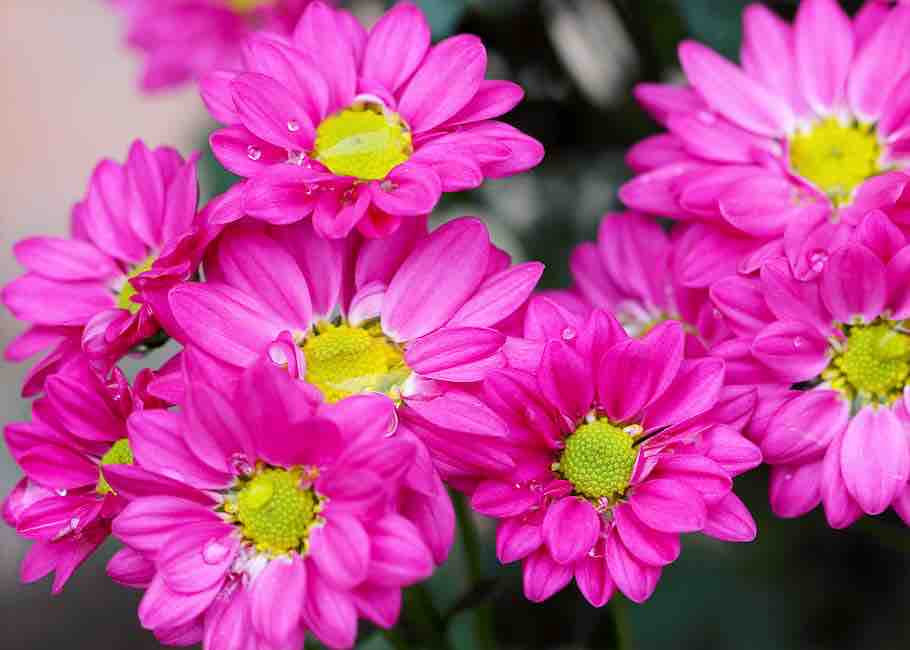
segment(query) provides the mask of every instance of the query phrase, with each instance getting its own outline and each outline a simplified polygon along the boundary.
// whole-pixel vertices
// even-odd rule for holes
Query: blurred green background
[[[907,649],[910,642],[910,532],[891,514],[865,521],[846,531],[830,531],[819,511],[795,521],[773,518],[767,502],[767,475],[760,470],[738,480],[737,488],[759,521],[759,540],[747,545],[722,544],[696,535],[685,540],[681,559],[666,569],[654,596],[645,605],[634,605],[618,595],[608,608],[592,609],[572,586],[541,606],[524,600],[518,566],[499,567],[495,559],[491,522],[481,519],[480,582],[476,584],[461,541],[424,590],[411,590],[405,597],[409,606],[396,633],[414,648],[438,648],[443,633],[453,649],[473,648],[477,613],[467,606],[481,604],[481,616],[491,617],[498,649],[614,649],[621,638],[625,649],[669,648],[706,650]],[[489,183],[475,192],[445,198],[438,215],[474,214],[487,218],[498,242],[518,257],[546,262],[545,288],[568,285],[567,255],[578,242],[594,238],[600,215],[618,207],[614,192],[628,176],[623,160],[626,148],[658,128],[632,100],[630,88],[639,81],[671,81],[680,77],[674,49],[681,38],[696,37],[734,59],[739,48],[742,0],[418,0],[430,17],[437,39],[459,31],[480,34],[490,51],[490,76],[515,80],[525,86],[527,99],[506,119],[544,142],[548,156],[538,169],[521,177]],[[4,580],[0,594],[1,648],[12,650],[52,647],[87,649],[159,647],[151,636],[140,630],[134,614],[139,595],[109,584],[103,575],[104,556],[95,557],[70,583],[63,595],[51,599],[47,582],[24,587],[14,584],[15,566],[27,546],[5,527],[0,534]],[[209,195],[226,188],[232,181],[208,156],[202,180]],[[394,646],[365,626],[360,647],[379,650]],[[789,20],[798,2],[767,2]],[[3,466],[2,486],[9,489],[17,476],[8,459]],[[424,598],[430,598],[445,620],[426,620]],[[27,406],[19,402],[4,419],[23,418]],[[197,141],[202,147],[212,124],[199,123]],[[353,2],[369,14],[377,2]],[[852,12],[860,2],[843,3]]]

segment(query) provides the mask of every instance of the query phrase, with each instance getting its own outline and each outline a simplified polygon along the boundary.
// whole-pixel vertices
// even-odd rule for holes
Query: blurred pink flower
[[[481,391],[465,397],[476,402],[474,421],[498,419],[508,433],[493,445],[463,448],[463,455],[505,454],[514,461],[511,470],[461,475],[454,482],[471,495],[471,505],[482,514],[500,519],[496,551],[501,562],[523,561],[525,595],[534,602],[547,599],[574,578],[587,600],[594,606],[603,606],[617,588],[636,603],[651,597],[663,567],[678,558],[680,533],[699,532],[727,541],[751,541],[756,527],[749,512],[732,490],[732,477],[761,463],[760,451],[739,433],[754,409],[754,389],[724,387],[724,362],[713,358],[685,359],[683,327],[675,320],[659,324],[641,339],[630,338],[617,320],[598,309],[577,329],[552,312],[542,319],[533,302],[527,316],[552,334],[538,337],[542,351],[539,364],[489,371]],[[463,417],[437,418],[442,431],[463,429]]]
[[[831,527],[846,528],[863,514],[877,515],[890,506],[910,525],[910,411],[910,338],[905,319],[910,318],[910,248],[907,237],[882,212],[873,212],[859,225],[851,240],[834,251],[820,275],[811,282],[797,280],[786,258],[766,262],[758,277],[729,277],[711,286],[712,298],[738,337],[717,347],[713,352],[726,359],[732,383],[760,387],[758,412],[748,431],[772,466],[770,496],[773,510],[780,516],[796,518],[822,502]]]
[[[430,47],[430,29],[422,12],[411,3],[401,3],[385,14],[368,33],[351,14],[314,1],[305,11],[290,40],[260,33],[248,39],[244,49],[244,71],[221,71],[202,80],[202,96],[213,116],[228,127],[215,132],[209,140],[214,154],[225,167],[248,180],[243,199],[244,213],[274,224],[291,223],[311,215],[316,231],[323,237],[342,238],[355,227],[370,238],[388,236],[404,220],[430,213],[443,193],[476,188],[487,178],[498,178],[529,170],[541,161],[544,149],[538,142],[506,124],[492,119],[511,110],[524,96],[520,87],[511,82],[485,80],[486,50],[478,37],[461,34]]]
[[[236,66],[240,60],[240,45],[246,36],[260,29],[288,36],[310,0],[109,0],[125,18],[128,24],[127,45],[141,53],[144,58],[144,71],[140,81],[141,88],[147,92],[161,91],[201,77],[216,69]]]
[[[120,371],[116,369],[108,385],[97,376],[84,357],[76,357],[47,381],[47,395],[34,402],[32,422],[12,422],[3,429],[7,447],[25,474],[3,504],[3,517],[20,535],[35,541],[22,564],[21,577],[24,582],[34,582],[54,571],[53,592],[58,594],[72,574],[105,540],[110,533],[111,521],[125,505],[125,498],[111,490],[104,473],[114,465],[133,462],[125,425],[129,414],[146,406],[157,407],[160,403],[131,388]]]
[[[711,234],[697,246],[704,259],[718,259],[721,248],[744,273],[757,270],[763,260],[786,254],[800,280],[817,276],[823,260],[870,209],[885,209],[896,221],[908,221],[910,193],[903,194],[910,177],[904,171],[910,158],[910,40],[910,7],[869,6],[853,24],[835,0],[802,0],[792,28],[768,9],[756,4],[745,10],[742,66],[736,66],[701,44],[685,41],[678,52],[689,86],[642,84],[635,91],[640,102],[670,132],[646,139],[631,150],[627,161],[640,174],[620,190],[621,198],[630,208],[687,221],[700,221]],[[729,263],[704,269],[703,287],[727,272]]]
[[[148,410],[130,417],[128,429],[137,465],[112,468],[108,479],[117,491],[132,500],[113,524],[114,534],[130,548],[110,564],[109,572],[118,582],[147,589],[139,608],[140,623],[169,645],[191,645],[201,641],[206,650],[301,647],[307,630],[330,648],[350,648],[355,642],[359,616],[388,629],[398,619],[402,588],[428,577],[449,551],[452,525],[441,553],[432,549],[440,525],[427,536],[422,532],[428,511],[451,513],[451,504],[418,440],[398,430],[394,402],[380,395],[357,395],[330,405],[320,403],[317,391],[265,358],[245,371],[234,394],[226,394],[205,383],[205,378],[189,374],[182,411]]]
[[[198,263],[202,232],[195,228],[197,198],[196,155],[185,161],[174,149],[163,147],[153,150],[136,140],[124,165],[105,159],[94,170],[85,199],[73,208],[70,238],[36,237],[20,241],[14,247],[15,257],[28,271],[2,288],[0,300],[18,318],[31,326],[6,347],[5,358],[19,362],[53,345],[53,351],[30,371],[22,391],[27,397],[40,391],[46,377],[83,349],[104,372],[132,348],[146,344],[171,322],[165,294],[169,288],[192,275]]]

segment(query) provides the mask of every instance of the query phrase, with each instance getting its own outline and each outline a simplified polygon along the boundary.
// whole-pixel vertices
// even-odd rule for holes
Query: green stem
[[[615,630],[616,646],[616,650],[631,650],[633,646],[632,632],[629,620],[627,603],[617,593],[610,602],[610,609],[612,614]]]
[[[472,590],[477,588],[484,580],[481,559],[480,539],[475,520],[464,496],[459,493],[452,493],[455,512],[461,533],[466,562],[472,586]],[[496,650],[492,604],[485,603],[475,607],[475,621],[474,630],[478,650]]]

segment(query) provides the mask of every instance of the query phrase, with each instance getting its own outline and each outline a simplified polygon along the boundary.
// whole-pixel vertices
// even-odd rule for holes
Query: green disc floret
[[[606,498],[612,500],[619,498],[628,487],[637,457],[638,451],[633,445],[635,439],[621,428],[611,423],[605,418],[600,418],[594,421],[584,424],[566,439],[565,447],[559,461],[559,470],[565,478],[572,483],[577,493],[592,499]]]
[[[134,459],[128,438],[123,438],[116,441],[108,451],[101,457],[99,469],[99,476],[96,488],[98,494],[105,495],[114,492],[105,478],[102,467],[112,465],[133,465]]]
[[[300,486],[303,475],[302,469],[265,468],[257,471],[254,476],[243,484],[238,493],[233,515],[241,526],[243,534],[258,550],[278,555],[304,547],[309,530],[316,520],[318,500],[313,490]]]
[[[895,324],[888,321],[877,321],[870,325],[857,325],[849,327],[843,350],[834,357],[829,367],[822,376],[835,388],[843,392],[852,399],[858,397],[867,401],[879,403],[891,403],[901,395],[910,375],[910,336],[894,328]]]

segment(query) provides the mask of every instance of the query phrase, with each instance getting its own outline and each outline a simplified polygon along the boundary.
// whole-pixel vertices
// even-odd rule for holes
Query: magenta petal
[[[293,39],[298,48],[307,54],[313,61],[316,71],[322,72],[330,88],[330,110],[343,108],[350,104],[354,97],[357,76],[355,52],[352,46],[356,41],[352,38],[339,38],[339,33],[347,26],[342,23],[344,13],[335,10],[322,2],[311,2],[306,8],[294,32]]]
[[[115,554],[108,563],[106,569],[107,575],[115,582],[124,586],[135,588],[146,588],[154,576],[156,571],[154,563],[150,561],[142,554],[128,547],[124,547]]]
[[[842,101],[854,51],[854,37],[850,20],[835,0],[808,0],[800,4],[795,21],[795,50],[798,75],[803,94],[808,104],[817,114],[824,115],[832,113]]]
[[[754,540],[757,534],[757,526],[752,516],[745,505],[732,491],[720,501],[709,506],[707,522],[701,533],[720,540],[734,542],[748,542]]]
[[[431,167],[416,161],[401,164],[392,170],[385,181],[369,183],[368,189],[373,202],[381,211],[394,216],[416,217],[430,213],[438,202],[442,192],[442,179]]]
[[[671,115],[678,113],[685,114],[694,113],[707,108],[707,106],[696,91],[689,86],[674,84],[640,83],[635,86],[633,93],[637,101],[660,123],[664,124]]]
[[[829,260],[821,282],[821,294],[825,303],[835,320],[845,323],[851,322],[854,317],[860,317],[866,322],[871,322],[880,314],[885,305],[887,284],[885,267],[881,260],[869,249],[860,245],[850,245],[836,251]]]
[[[841,529],[850,525],[863,515],[863,511],[849,492],[844,481],[841,469],[841,459],[843,436],[839,434],[831,443],[826,453],[822,464],[820,482],[820,491],[827,521],[832,528]]]
[[[200,95],[207,109],[214,119],[223,124],[237,124],[240,120],[234,104],[230,85],[238,73],[230,71],[215,71],[199,80]]]
[[[509,81],[493,80],[482,80],[474,97],[456,114],[447,121],[446,125],[454,125],[491,119],[507,113],[522,100],[524,93],[519,85]]]
[[[542,602],[566,586],[571,580],[573,576],[573,566],[569,564],[559,564],[551,558],[546,548],[542,547],[526,558],[523,564],[523,587],[525,596],[532,602]]]
[[[865,216],[857,229],[855,236],[857,241],[874,252],[879,259],[886,263],[907,245],[907,238],[897,225],[881,210],[873,210]]]
[[[238,588],[234,582],[235,588],[229,590],[222,587],[221,594],[215,594],[221,597],[212,602],[205,612],[203,646],[209,650],[251,650],[251,643],[255,638],[251,633],[251,622],[250,591],[245,588]],[[231,584],[227,582],[226,587]]]
[[[681,548],[679,534],[660,532],[645,525],[634,513],[631,507],[626,504],[622,504],[614,509],[615,529],[618,533],[626,549],[643,563],[653,566],[663,566],[673,562],[678,558]]]
[[[331,648],[351,648],[354,644],[357,632],[357,613],[351,598],[347,592],[336,589],[319,575],[317,571],[307,570],[307,583],[302,622],[319,640]]]
[[[877,121],[887,103],[892,90],[897,87],[902,77],[910,68],[910,51],[906,46],[906,35],[910,30],[910,7],[896,7],[883,23],[882,27],[874,32],[851,63],[847,91],[847,96],[851,109],[860,121],[872,123]],[[887,67],[882,65],[882,61],[888,61]]]
[[[538,382],[541,391],[548,401],[573,420],[578,420],[590,411],[594,400],[594,387],[590,367],[574,349],[561,341],[550,341],[545,348],[538,375]]]
[[[57,445],[45,444],[33,447],[19,457],[17,461],[24,472],[35,482],[56,489],[69,489],[96,484],[98,477],[98,467],[84,456],[69,448]]]
[[[204,522],[183,527],[165,543],[158,554],[156,563],[159,572],[169,589],[177,592],[190,594],[205,590],[221,582],[233,562],[241,541],[232,535],[233,527],[223,522]]]
[[[710,296],[713,303],[722,313],[728,326],[740,336],[751,337],[774,319],[774,315],[769,310],[766,304],[762,285],[756,279],[738,276],[728,276],[711,285],[710,290]]]
[[[539,522],[535,522],[526,517],[511,517],[501,521],[497,529],[496,540],[496,551],[497,557],[501,563],[506,564],[522,559],[538,549],[543,542],[542,530]]]
[[[45,385],[49,401],[53,405],[60,422],[77,437],[86,440],[104,442],[112,442],[126,436],[125,423],[121,415],[114,411],[111,403],[106,399],[99,380],[90,377],[85,378],[74,373],[61,372],[50,377]]]
[[[659,531],[671,533],[692,532],[700,530],[705,524],[707,513],[704,500],[696,490],[679,480],[667,479],[654,479],[634,488],[634,493],[630,501],[631,508],[643,523]]]
[[[317,528],[311,533],[312,553],[312,560],[323,576],[329,583],[340,589],[348,589],[360,583],[366,578],[370,562],[370,540],[366,532],[357,519],[348,515],[328,512],[326,516],[326,522],[324,526]]]
[[[386,293],[382,323],[383,331],[397,341],[413,340],[432,332],[452,317],[481,283],[489,254],[489,235],[483,223],[475,219],[463,218],[445,224],[419,243],[394,276]]]
[[[345,248],[342,242],[324,239],[316,234],[311,223],[306,220],[280,228],[279,240],[291,255],[304,275],[311,299],[313,312],[316,317],[328,317],[338,302],[341,289]]]
[[[829,346],[827,340],[814,328],[803,322],[795,321],[776,321],[761,330],[752,342],[751,351],[756,358],[776,371],[782,376],[793,382],[809,380],[820,374],[829,364]]]
[[[273,224],[288,224],[301,220],[313,212],[318,196],[315,191],[320,188],[320,183],[333,179],[331,174],[321,170],[288,164],[273,165],[241,186],[243,210],[249,215]]]
[[[65,281],[115,277],[121,273],[114,260],[89,243],[75,239],[69,239],[50,237],[34,237],[17,242],[13,248],[14,255],[19,263],[29,270],[48,279]]]
[[[662,569],[639,562],[625,547],[618,534],[614,531],[607,539],[605,556],[609,572],[616,586],[624,594],[633,602],[641,603],[648,599],[655,589]]]
[[[209,139],[209,143],[213,154],[224,167],[233,173],[243,177],[252,177],[264,171],[270,166],[287,162],[288,155],[286,150],[271,144],[251,133],[245,126],[235,126],[220,129],[212,133]]]
[[[693,417],[710,409],[717,402],[724,380],[724,362],[719,359],[698,359],[682,363],[678,374],[668,388],[646,408],[642,424],[647,431],[662,427],[669,426]]]
[[[536,285],[544,269],[543,265],[537,262],[530,262],[509,267],[486,278],[472,297],[463,304],[449,322],[449,326],[476,327],[489,327],[512,315],[528,298]]]
[[[574,574],[577,586],[587,601],[594,607],[601,607],[609,601],[615,590],[615,586],[609,572],[607,562],[604,556],[598,554],[589,556],[576,563]]]
[[[139,606],[138,614],[141,623],[146,629],[173,628],[189,623],[208,609],[222,588],[222,584],[218,583],[204,590],[200,590],[194,593],[181,594],[169,589],[160,571],[151,582]]]
[[[561,499],[549,507],[542,525],[543,535],[552,557],[558,564],[572,564],[582,558],[592,549],[598,538],[601,527],[600,517],[589,502],[583,499],[570,497]]]
[[[212,506],[214,498],[211,494],[202,491],[175,479],[155,473],[135,465],[107,465],[104,470],[104,475],[107,481],[111,485],[113,492],[129,501],[144,497],[165,496],[170,496],[195,502],[205,506]]]
[[[378,82],[385,88],[394,93],[408,80],[423,60],[430,44],[430,29],[423,12],[414,5],[402,3],[385,13],[381,19],[371,28],[366,44],[361,72],[362,77]]]
[[[358,612],[364,617],[380,627],[387,629],[392,628],[398,620],[402,604],[402,594],[401,589],[377,587],[367,583],[360,586],[351,594]]]
[[[513,517],[523,514],[539,501],[540,495],[534,492],[524,485],[516,485],[507,482],[492,480],[481,481],[474,492],[471,499],[471,506],[478,512],[487,516],[499,518]]]
[[[702,434],[706,445],[705,454],[717,463],[732,476],[738,475],[761,464],[763,457],[759,448],[737,430],[724,426],[714,426]]]
[[[427,577],[433,572],[433,560],[432,555],[420,536],[418,529],[409,521],[398,515],[389,514],[373,524],[369,532],[370,546],[370,564],[368,581],[380,586],[407,586]]]
[[[305,598],[306,588],[306,568],[303,560],[297,553],[272,559],[263,571],[256,577],[251,586],[251,621],[258,634],[274,647],[283,647],[298,628]],[[279,599],[284,603],[280,608],[275,606]]]
[[[289,91],[281,83],[265,75],[254,73],[245,73],[236,78],[231,84],[234,102],[243,125],[262,140],[291,151],[307,151],[311,149],[315,138],[315,129],[310,117]]]
[[[47,279],[33,273],[27,273],[4,286],[0,292],[0,301],[20,320],[46,325],[83,325],[99,312],[114,306],[114,296],[103,284],[91,281],[65,282]]]
[[[155,555],[162,549],[166,540],[189,524],[200,522],[220,522],[218,515],[211,509],[188,500],[164,496],[139,499],[129,504],[113,522],[113,533],[120,541],[143,553]]]
[[[786,518],[798,517],[810,511],[820,503],[820,479],[822,462],[818,461],[800,465],[781,465],[772,467],[770,476],[769,493],[771,508],[775,515]]]
[[[457,381],[475,381],[483,379],[486,373],[484,367],[476,364],[492,357],[500,351],[506,340],[506,336],[494,330],[475,327],[446,327],[438,331],[418,339],[409,346],[406,355],[407,365],[417,373],[435,379]],[[466,374],[458,370],[466,366],[475,370]]]
[[[762,454],[767,462],[775,464],[787,464],[821,457],[834,437],[839,435],[846,427],[850,413],[850,404],[837,391],[817,389],[802,393],[779,409],[770,422],[767,434],[761,443]]]
[[[888,305],[892,310],[892,318],[897,319],[904,319],[910,316],[910,282],[906,282],[910,274],[910,247],[906,247],[896,254],[887,266],[886,273],[888,288]]]
[[[910,446],[904,426],[891,409],[864,407],[851,421],[844,436],[840,460],[844,483],[865,513],[874,515],[883,512],[891,503],[897,494],[905,488],[910,470]]]
[[[696,454],[677,453],[660,458],[651,476],[674,479],[682,482],[698,491],[707,504],[712,504],[720,500],[732,490],[732,480],[725,470],[712,460],[704,455]]]

